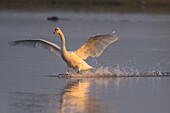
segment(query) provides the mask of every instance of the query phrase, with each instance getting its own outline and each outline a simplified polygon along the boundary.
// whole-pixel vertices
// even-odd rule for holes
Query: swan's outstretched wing
[[[43,39],[29,39],[25,40],[21,40],[13,41],[8,44],[11,46],[18,46],[33,47],[41,47],[49,50],[53,52],[54,53],[55,53],[60,56],[61,56],[61,50],[59,46],[58,45],[51,42],[47,41]]]
[[[95,58],[93,57],[97,57],[100,56],[105,48],[110,44],[116,41],[118,38],[114,33],[114,32],[110,34],[101,35],[97,35],[93,37],[92,37],[79,48],[74,52],[81,58],[85,60],[86,59],[91,56],[91,57]]]

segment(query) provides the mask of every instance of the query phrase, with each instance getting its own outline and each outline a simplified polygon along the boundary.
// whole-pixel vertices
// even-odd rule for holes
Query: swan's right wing
[[[85,60],[86,59],[89,57],[94,57],[92,58],[98,57],[100,56],[106,47],[117,40],[118,38],[115,34],[115,32],[113,32],[113,33],[101,35],[97,35],[92,37],[88,40],[79,48],[74,52],[81,58]]]
[[[47,49],[60,56],[61,56],[61,49],[58,45],[43,39],[26,39],[28,40],[23,40],[11,41],[9,44],[10,48],[12,46],[17,46],[32,47],[41,47]]]

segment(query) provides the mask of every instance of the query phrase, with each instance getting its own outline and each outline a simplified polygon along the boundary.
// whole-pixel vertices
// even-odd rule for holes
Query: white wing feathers
[[[79,48],[74,52],[81,58],[85,60],[86,59],[91,56],[92,57],[94,57],[92,58],[100,56],[105,48],[109,45],[117,40],[118,38],[114,33],[114,32],[110,34],[101,35],[97,35],[93,37],[92,37]]]
[[[26,40],[21,40],[13,41],[8,44],[11,46],[18,46],[33,47],[41,47],[47,49],[60,56],[61,56],[61,50],[59,46],[58,45],[51,42],[47,41],[43,39],[28,39]]]

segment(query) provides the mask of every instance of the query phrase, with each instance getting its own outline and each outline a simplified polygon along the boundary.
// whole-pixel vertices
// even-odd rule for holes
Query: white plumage
[[[74,68],[72,69],[77,70],[78,74],[81,70],[88,70],[93,69],[92,66],[88,65],[84,60],[88,58],[88,57],[92,57],[94,58],[100,56],[105,48],[110,44],[116,41],[118,38],[115,34],[114,32],[109,34],[101,35],[97,35],[93,37],[92,37],[79,48],[75,51],[67,51],[66,47],[66,43],[64,35],[61,30],[57,27],[58,28],[55,28],[54,34],[59,34],[61,39],[61,49],[58,45],[43,39],[37,39],[19,40],[10,42],[10,46],[19,46],[36,47],[40,47],[45,48],[62,57],[62,58],[66,63],[68,68],[67,71],[68,73],[71,68]]]

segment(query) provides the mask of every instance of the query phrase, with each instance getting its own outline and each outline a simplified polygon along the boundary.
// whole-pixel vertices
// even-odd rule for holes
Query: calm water
[[[118,41],[109,46],[100,57],[96,61],[92,59],[88,59],[87,62],[91,65],[97,68],[103,67],[103,71],[96,69],[101,73],[107,73],[116,70],[127,73],[132,72],[136,72],[141,73],[159,71],[170,72],[170,31],[170,15],[164,15],[142,14],[98,13],[84,13],[62,12],[11,12],[1,11],[0,14],[0,76],[0,113],[81,113],[170,113],[170,97],[169,99],[170,91],[170,77],[122,78],[98,79],[82,79],[78,80],[74,79],[59,79],[55,77],[49,77],[46,75],[65,73],[66,67],[62,59],[45,49],[35,48],[8,47],[8,42],[19,39],[38,38],[42,38],[56,43],[60,46],[60,37],[52,34],[55,27],[57,26],[61,28],[65,34],[67,42],[67,46],[68,50],[73,50],[77,48],[82,44],[90,37],[98,33],[108,33],[114,31],[120,37]],[[61,20],[54,22],[47,21],[46,17],[55,15],[59,16]]]

